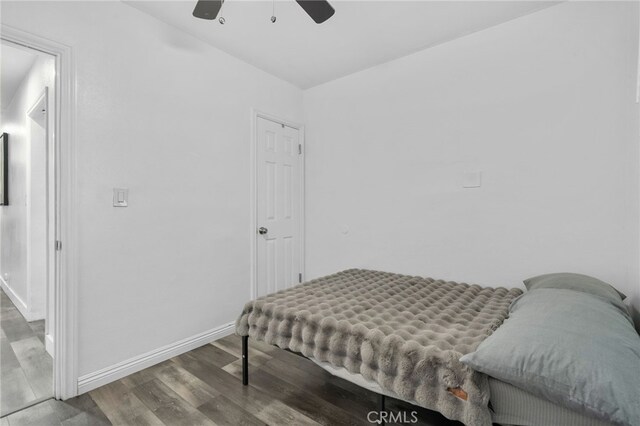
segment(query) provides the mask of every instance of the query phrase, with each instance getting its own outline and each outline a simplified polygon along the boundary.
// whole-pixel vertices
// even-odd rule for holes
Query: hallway
[[[45,351],[44,340],[44,320],[27,322],[3,290],[0,290],[0,323],[1,327],[0,336],[0,416],[4,416],[33,403],[53,396],[53,376],[52,357]]]

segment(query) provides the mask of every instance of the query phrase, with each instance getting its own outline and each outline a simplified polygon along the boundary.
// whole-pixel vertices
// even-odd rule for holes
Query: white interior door
[[[301,281],[301,222],[302,205],[301,180],[302,149],[300,142],[299,130],[258,116],[256,125],[257,135],[256,157],[257,163],[256,180],[257,224],[256,234],[257,262],[257,296],[261,296],[291,287]]]

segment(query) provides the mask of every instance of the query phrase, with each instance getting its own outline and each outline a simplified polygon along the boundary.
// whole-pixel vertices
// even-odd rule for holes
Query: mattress
[[[569,409],[538,397],[500,380],[489,377],[490,398],[492,422],[504,426],[613,426],[611,424]],[[365,379],[362,375],[350,373],[344,368],[337,368],[326,362],[321,362],[311,358],[312,361],[333,375],[344,379],[373,392],[402,400],[415,405],[416,401],[406,400],[394,393],[383,389],[375,382]]]
[[[250,337],[340,368],[378,384],[383,391],[426,408],[438,411],[448,418],[458,420],[470,426],[485,426],[491,424],[488,377],[458,362],[461,356],[472,351],[505,320],[510,303],[523,292],[518,289],[493,288],[375,271],[353,269],[328,276],[260,298],[246,304],[236,323],[236,334]]]
[[[493,421],[504,426],[542,426],[546,425],[561,426],[612,426],[612,424],[596,418],[590,417],[536,396],[512,385],[493,378],[489,378]]]

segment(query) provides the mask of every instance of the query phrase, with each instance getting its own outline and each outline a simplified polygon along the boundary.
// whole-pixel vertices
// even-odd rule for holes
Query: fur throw
[[[492,288],[382,272],[352,269],[314,280],[255,300],[246,304],[236,324],[237,333],[332,364],[376,382],[383,388],[426,408],[438,411],[448,418],[461,421],[469,426],[491,425],[488,378],[459,362],[461,356],[471,352],[507,318],[510,303],[523,292],[518,289]],[[448,389],[461,388],[468,396],[466,400],[454,395]]]

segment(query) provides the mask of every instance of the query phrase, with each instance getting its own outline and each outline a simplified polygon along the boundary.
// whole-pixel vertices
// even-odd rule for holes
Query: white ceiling
[[[304,89],[413,53],[426,48],[533,12],[554,5],[558,2],[534,1],[352,1],[330,0],[336,11],[335,15],[322,25],[315,24],[293,0],[276,1],[277,23],[271,24],[272,1],[258,1],[226,0],[221,11],[226,20],[225,25],[195,18],[191,14],[197,0],[165,1],[145,1],[126,1],[126,3],[184,31],[234,56]]]
[[[36,54],[17,48],[11,47],[3,43],[0,46],[0,100],[1,109],[3,110],[8,107],[16,91],[33,64],[36,58]]]

